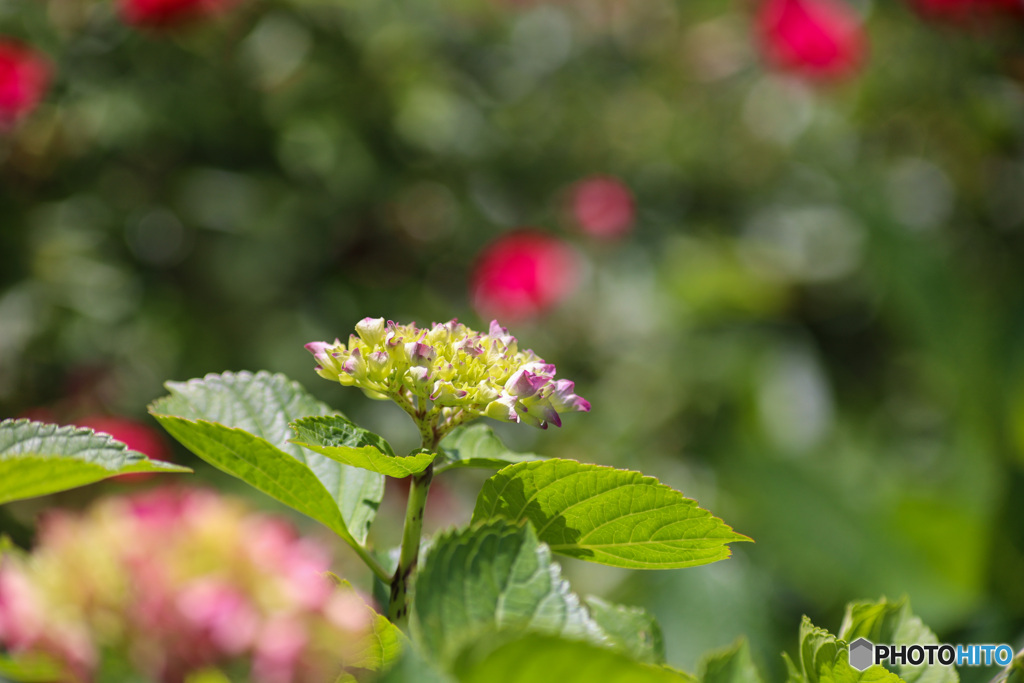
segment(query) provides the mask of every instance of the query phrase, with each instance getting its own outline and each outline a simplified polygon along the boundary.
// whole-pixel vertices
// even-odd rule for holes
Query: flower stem
[[[413,476],[410,487],[402,542],[398,566],[392,579],[388,615],[390,620],[397,625],[404,625],[407,621],[409,612],[408,595],[410,582],[417,565],[422,532],[425,505],[433,475],[433,463],[422,472]],[[436,441],[431,439],[431,450],[436,450]]]

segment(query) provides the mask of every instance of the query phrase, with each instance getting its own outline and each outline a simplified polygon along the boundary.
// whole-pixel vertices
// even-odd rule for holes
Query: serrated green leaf
[[[602,640],[603,636],[577,597],[561,577],[560,567],[552,562],[549,549],[539,542],[531,527],[511,525],[501,520],[483,525],[449,532],[435,539],[416,578],[413,622],[419,643],[441,663],[451,662],[466,644],[490,632],[536,631]]]
[[[664,569],[697,566],[726,558],[731,554],[727,543],[749,540],[675,490],[637,472],[558,459],[512,465],[501,470],[486,482],[477,500],[473,515],[474,523],[499,518],[518,523],[529,521],[537,530],[537,536],[555,552],[598,563],[637,569]]]
[[[752,659],[747,641],[743,639],[728,648],[708,654],[702,660],[698,677],[702,683],[762,683],[762,679]]]
[[[65,427],[22,419],[0,421],[0,504],[16,500],[40,496],[89,484],[121,474],[145,472],[192,472],[188,468],[150,459],[146,455],[128,449],[126,445],[103,433],[97,433],[90,429],[71,426]]]
[[[804,616],[801,622],[799,633],[800,653],[799,653],[802,671],[806,680],[810,683],[818,683],[818,677],[823,665],[833,666],[838,653],[846,644],[838,642],[836,637],[826,630],[815,626],[808,617]]]
[[[847,642],[863,637],[876,644],[908,645],[913,644],[939,644],[938,637],[911,612],[909,601],[905,598],[893,602],[884,598],[878,601],[856,602],[848,604],[839,636]],[[931,665],[923,664],[915,666],[907,664],[887,666],[906,683],[958,683],[959,679],[955,666]]]
[[[342,463],[397,478],[403,478],[424,471],[438,455],[422,449],[406,457],[397,457],[388,442],[378,435],[358,427],[341,415],[302,418],[290,424],[297,437],[290,442]]]
[[[343,517],[337,502],[308,466],[246,431],[203,420],[194,421],[154,411],[154,416],[173,437],[210,464],[246,482],[257,489],[322,523],[350,543],[356,542]],[[159,402],[154,405],[154,410],[162,410]]]
[[[330,414],[332,410],[305,392],[300,385],[279,374],[226,372],[184,382],[169,382],[165,385],[172,394],[153,403],[149,410],[172,435],[202,459],[326,525],[352,544],[364,541],[383,495],[384,479],[379,474],[348,466],[288,442],[292,435],[289,423],[303,417]]]
[[[549,635],[531,634],[516,640],[502,644],[485,655],[461,662],[455,673],[460,683],[536,683],[540,681],[554,681],[559,683],[692,683],[693,678],[664,667],[653,666],[634,661],[624,654],[584,642],[564,639]]]
[[[651,664],[663,664],[665,660],[664,646],[661,629],[655,618],[642,608],[613,604],[593,596],[588,596],[585,602],[591,617],[604,633],[613,646],[638,661]]]
[[[489,426],[481,424],[459,427],[451,431],[440,444],[446,461],[442,469],[463,467],[486,468],[501,468],[511,464],[541,460],[542,456],[531,453],[516,453],[507,448]]]

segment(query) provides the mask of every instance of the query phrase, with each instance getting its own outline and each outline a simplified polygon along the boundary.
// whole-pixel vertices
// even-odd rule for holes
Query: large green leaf
[[[541,456],[531,453],[516,453],[507,448],[489,426],[482,424],[476,424],[468,426],[458,427],[446,436],[440,445],[446,461],[440,470],[461,467],[490,468],[500,468],[516,463],[540,460]]]
[[[909,601],[905,598],[893,602],[884,598],[875,602],[855,602],[849,604],[838,636],[849,643],[862,636],[876,644],[908,645],[913,644],[939,644],[938,637],[911,612]],[[906,664],[887,667],[907,683],[958,683],[959,677],[955,666],[921,664],[916,666]]]
[[[153,403],[149,410],[172,435],[202,459],[323,523],[351,543],[364,541],[383,494],[384,478],[379,474],[348,466],[288,442],[292,435],[289,423],[303,417],[330,414],[332,410],[305,392],[300,385],[279,374],[226,372],[184,382],[169,382],[165,385],[172,394]]]
[[[638,661],[653,664],[663,664],[665,660],[664,644],[660,627],[655,618],[643,608],[612,604],[592,595],[585,599],[586,605],[593,621],[597,624],[607,637],[610,644]]]
[[[535,631],[604,640],[602,635],[577,597],[561,577],[559,566],[552,562],[548,548],[539,542],[530,526],[514,526],[501,520],[483,525],[449,532],[439,536],[431,547],[416,578],[414,604],[414,628],[424,649],[443,663],[450,662],[469,643],[489,633],[525,631]]]
[[[708,654],[702,660],[698,677],[702,683],[762,683],[762,679],[752,659],[747,641],[743,639],[728,648]]]
[[[516,523],[528,521],[536,528],[538,537],[555,552],[590,561],[627,568],[658,569],[690,567],[717,561],[731,555],[727,543],[748,540],[682,494],[641,473],[559,459],[516,464],[502,469],[486,482],[478,498],[473,515],[474,523],[502,517]]]
[[[561,683],[692,683],[692,677],[663,667],[656,667],[638,662],[619,652],[599,647],[589,643],[540,634],[531,634],[499,646],[483,656],[465,658],[455,670],[459,683],[536,683],[540,681],[549,681]]]
[[[103,433],[97,433],[89,429],[71,426],[64,427],[21,419],[0,421],[0,503],[44,495],[89,484],[121,474],[147,472],[191,472],[188,468],[150,459],[140,452],[129,450],[126,445]]]
[[[291,424],[296,436],[293,443],[342,463],[397,478],[402,478],[424,471],[438,455],[427,451],[418,451],[406,457],[397,457],[389,443],[378,435],[358,427],[340,415],[301,418]]]

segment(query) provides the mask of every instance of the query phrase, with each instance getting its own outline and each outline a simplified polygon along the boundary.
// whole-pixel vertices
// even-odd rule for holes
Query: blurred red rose
[[[90,428],[97,432],[107,433],[115,439],[127,445],[129,449],[140,452],[155,460],[171,461],[171,453],[166,441],[155,429],[129,418],[103,415],[92,415],[74,421],[75,426]],[[153,473],[134,473],[121,475],[116,479],[143,480],[152,477]]]
[[[49,61],[39,52],[15,42],[0,38],[0,127],[9,127],[33,110],[42,98],[50,81],[51,69]]]
[[[535,230],[519,230],[505,235],[488,245],[478,256],[471,278],[471,294],[474,307],[484,317],[494,316],[504,321],[529,318],[547,310],[565,298],[574,287],[579,275],[579,263],[577,253],[561,240]]]
[[[910,0],[911,4],[922,14],[931,18],[959,23],[988,18],[1000,13],[1015,13],[1019,15],[1024,14],[1024,4],[1019,0]]]
[[[178,24],[212,15],[227,9],[239,0],[120,0],[120,13],[126,23],[142,26],[163,27]]]
[[[628,187],[616,178],[605,176],[594,176],[578,182],[572,189],[570,198],[572,217],[582,231],[594,237],[605,239],[614,239],[627,234],[633,227],[635,211],[634,199]]]
[[[759,44],[765,59],[776,68],[815,80],[836,80],[851,76],[858,70],[864,59],[867,47],[867,40],[858,15],[841,0],[765,0],[759,10],[756,23]]]

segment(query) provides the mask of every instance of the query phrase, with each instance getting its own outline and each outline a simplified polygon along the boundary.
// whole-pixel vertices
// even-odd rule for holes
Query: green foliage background
[[[642,573],[564,563],[577,591],[648,606],[660,619],[670,663],[693,670],[699,654],[748,633],[756,661],[778,676],[801,612],[833,625],[850,599],[907,594],[919,615],[947,642],[1013,642],[1024,627],[1023,433],[1024,429],[1024,28],[1010,21],[967,29],[926,23],[900,2],[861,2],[873,48],[857,79],[821,88],[765,71],[749,31],[753,6],[742,2],[573,0],[559,3],[250,0],[219,20],[166,34],[125,27],[109,2],[0,0],[0,32],[44,48],[55,62],[57,78],[45,104],[0,146],[0,418],[43,407],[64,419],[99,410],[143,417],[164,382],[232,369],[282,371],[408,453],[417,439],[398,409],[318,381],[302,343],[346,335],[361,316],[482,323],[468,304],[467,281],[473,257],[489,241],[517,225],[539,226],[572,241],[588,260],[581,286],[557,311],[511,330],[568,376],[595,408],[556,431],[501,430],[515,449],[641,470],[690,495],[758,543],[737,547],[729,561],[682,571]],[[634,190],[638,209],[636,231],[621,242],[599,245],[574,232],[562,208],[569,185],[594,172],[616,175]],[[473,495],[451,487],[434,526],[469,520]],[[27,538],[42,502],[10,506],[4,526]],[[110,484],[58,499],[69,506],[125,484]],[[200,467],[199,478],[224,482]]]

